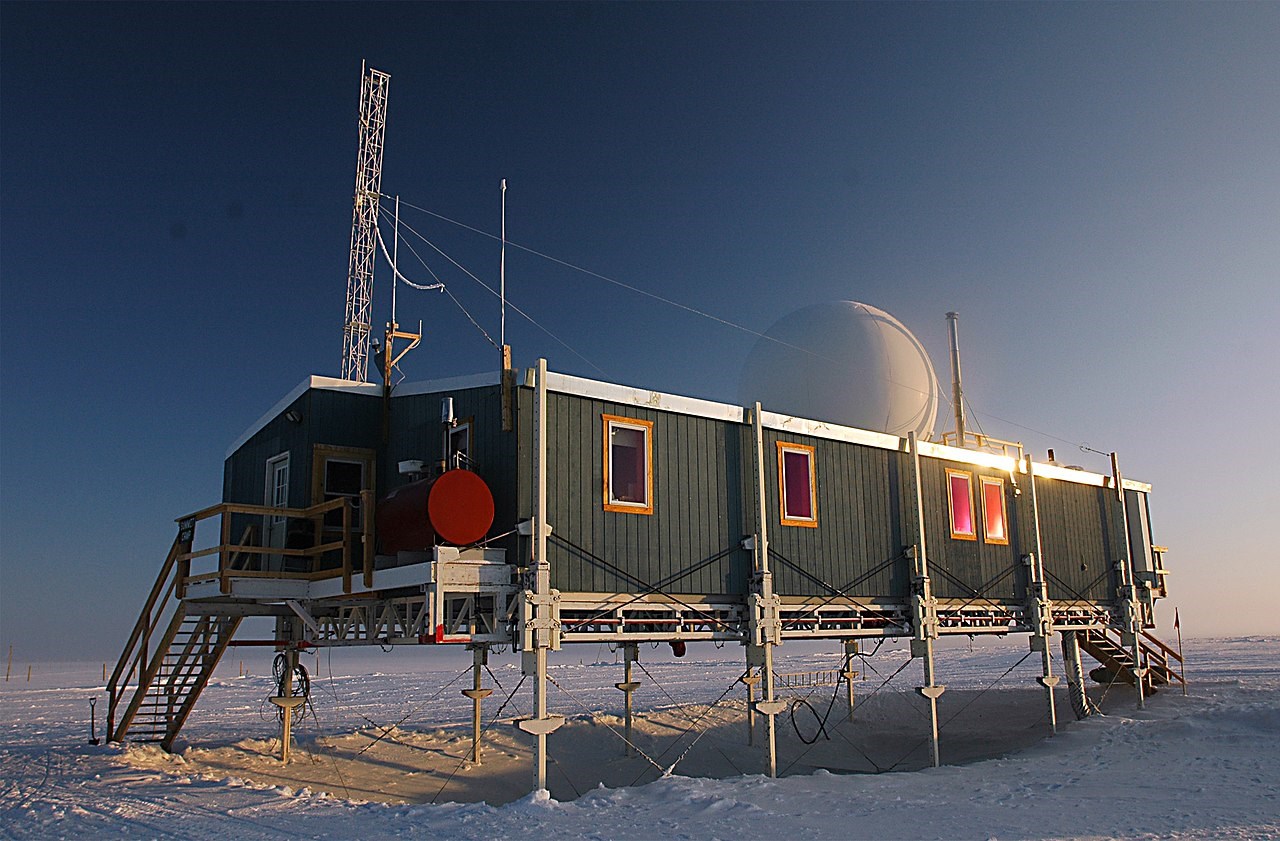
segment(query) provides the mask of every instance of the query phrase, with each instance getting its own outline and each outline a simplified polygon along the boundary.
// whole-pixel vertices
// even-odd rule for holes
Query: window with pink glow
[[[955,539],[976,540],[972,487],[972,475],[968,472],[955,470],[947,468],[946,472],[948,485],[948,496],[950,515],[951,537]]]
[[[984,539],[987,543],[1005,545],[1009,544],[1009,539],[1003,479],[989,477],[980,477],[982,491],[984,526]]]

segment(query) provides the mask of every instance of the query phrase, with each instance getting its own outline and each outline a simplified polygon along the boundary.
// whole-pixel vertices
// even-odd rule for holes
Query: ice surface
[[[950,686],[940,703],[944,768],[927,769],[927,721],[912,689],[920,675],[900,646],[889,646],[860,666],[859,705],[850,723],[843,696],[821,687],[778,721],[780,780],[764,777],[763,729],[748,747],[737,652],[691,649],[685,660],[642,660],[635,744],[655,761],[621,755],[621,667],[604,651],[605,664],[562,662],[552,669],[551,707],[571,720],[551,738],[550,793],[531,794],[530,740],[507,722],[531,707],[527,681],[487,732],[483,768],[464,761],[469,739],[461,666],[420,657],[379,674],[360,673],[378,661],[347,659],[330,673],[328,655],[312,658],[314,716],[301,724],[295,761],[285,769],[277,762],[277,725],[266,703],[270,680],[223,668],[203,697],[174,756],[149,746],[88,745],[88,697],[98,696],[99,736],[105,705],[98,664],[38,667],[32,681],[0,684],[0,838],[220,838],[259,839],[431,837],[682,838],[1260,838],[1280,836],[1280,638],[1187,641],[1191,694],[1164,689],[1139,712],[1130,689],[1114,686],[1102,700],[1107,714],[1080,723],[1072,720],[1064,691],[1057,695],[1061,733],[1049,739],[1043,692],[1033,685],[1037,656],[1025,658],[1025,638],[944,650],[939,657],[941,680]],[[787,644],[776,671],[799,672],[835,668],[839,655]],[[511,659],[495,657],[485,681],[497,689],[485,705],[487,723],[520,680]],[[678,760],[672,776],[657,772]],[[817,731],[823,715],[830,739]]]

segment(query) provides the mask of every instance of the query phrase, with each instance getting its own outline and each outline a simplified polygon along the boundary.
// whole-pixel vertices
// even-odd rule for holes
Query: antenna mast
[[[961,381],[960,356],[958,342],[958,313],[949,311],[946,315],[949,324],[951,368],[952,372],[952,400],[955,423],[956,442],[955,446],[962,448],[966,446],[966,434]]]
[[[505,284],[506,222],[506,201],[505,196],[507,188],[507,183],[505,177],[501,182],[501,241],[500,264],[500,345],[506,346],[505,335],[506,307]]]
[[[346,297],[341,378],[366,382],[371,330],[371,304],[377,240],[378,211],[389,83],[390,75],[369,67],[362,61],[362,72],[358,148],[348,280]]]

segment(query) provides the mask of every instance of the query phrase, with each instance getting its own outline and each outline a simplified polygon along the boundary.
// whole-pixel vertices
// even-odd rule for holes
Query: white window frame
[[[458,423],[448,430],[447,443],[448,452],[447,457],[447,469],[463,468],[469,470],[474,462],[471,456],[473,439],[472,430],[473,422],[469,419]],[[465,448],[460,451],[454,447],[455,437],[465,436]],[[457,458],[459,451],[464,454],[461,459]]]
[[[288,508],[290,473],[290,451],[285,451],[267,460],[264,490],[264,506],[278,508]],[[282,488],[277,482],[279,471],[283,467],[284,480]],[[271,521],[275,523],[282,522],[286,517],[272,515]],[[277,494],[282,491],[282,500]]]

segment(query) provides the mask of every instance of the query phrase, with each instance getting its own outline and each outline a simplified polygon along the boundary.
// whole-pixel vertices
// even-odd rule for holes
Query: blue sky
[[[918,335],[946,377],[946,311],[960,311],[966,390],[984,430],[1101,470],[1106,462],[1074,445],[1119,451],[1125,473],[1153,484],[1156,541],[1170,545],[1171,589],[1190,633],[1278,633],[1275,516],[1276,361],[1280,358],[1280,6],[1269,4],[416,5],[4,4],[0,15],[0,640],[33,657],[110,658],[122,642],[173,535],[172,518],[217,501],[225,446],[305,375],[339,371],[361,59],[392,74],[383,191],[472,226],[497,231],[500,179],[507,178],[511,240],[758,331],[790,309],[830,299],[857,299],[890,311]],[[752,336],[514,250],[507,261],[511,299],[592,364],[513,316],[508,331],[519,365],[545,355],[558,370],[732,402]],[[400,322],[424,321],[426,339],[402,366],[412,379],[472,372],[495,365],[493,351],[445,297],[401,291]],[[403,220],[488,282],[498,275],[493,241],[406,208]],[[491,333],[498,319],[493,298],[438,257],[427,260]],[[375,324],[389,314],[388,271],[377,273]],[[427,281],[427,271],[406,258],[406,275]]]

